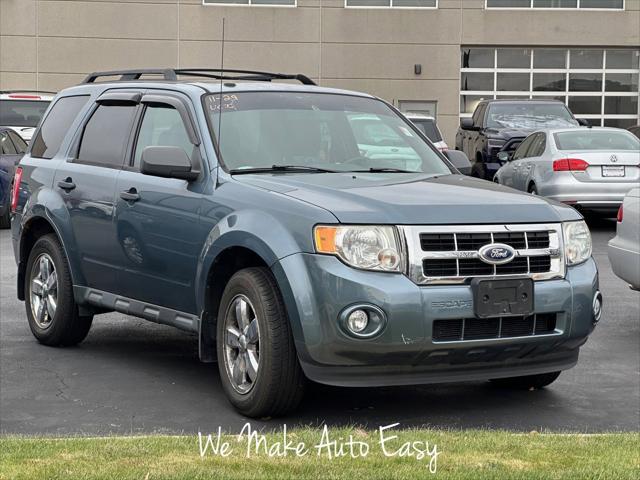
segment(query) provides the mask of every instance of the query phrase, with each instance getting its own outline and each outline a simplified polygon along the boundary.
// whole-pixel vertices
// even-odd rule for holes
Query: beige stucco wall
[[[225,67],[231,67],[303,72],[327,85],[366,91],[390,100],[438,100],[438,121],[447,140],[451,143],[458,122],[460,45],[640,46],[640,0],[626,0],[625,12],[557,11],[500,11],[483,9],[484,0],[440,0],[437,10],[373,9],[344,9],[342,0],[322,0],[322,10],[319,0],[298,0],[298,8],[203,6],[201,0],[0,0],[0,88],[33,88],[57,90],[78,82],[88,71],[138,67],[178,66],[219,67],[223,16],[225,20]],[[417,63],[423,64],[423,75],[414,75],[412,66]]]

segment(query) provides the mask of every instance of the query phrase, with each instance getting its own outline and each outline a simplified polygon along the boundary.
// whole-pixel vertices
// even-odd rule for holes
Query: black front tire
[[[83,341],[91,328],[93,316],[81,316],[74,298],[72,280],[66,255],[57,237],[53,234],[47,234],[38,239],[30,252],[26,268],[25,281],[25,304],[29,326],[33,335],[40,343],[50,346],[70,346],[75,345]],[[57,281],[57,305],[48,325],[44,328],[37,323],[32,307],[32,292],[34,264],[42,255],[46,255],[52,260]]]
[[[297,407],[304,394],[305,377],[299,364],[287,313],[278,287],[270,271],[266,268],[253,267],[241,270],[234,274],[226,286],[220,304],[217,321],[217,350],[219,370],[223,388],[232,405],[241,413],[249,417],[258,418],[284,415]],[[248,392],[239,393],[234,386],[225,348],[225,321],[233,304],[239,297],[248,299],[254,312],[259,328],[259,362],[256,376],[252,386]]]
[[[559,376],[561,372],[557,371],[558,372],[552,372],[541,374],[517,377],[504,378],[500,379],[492,379],[491,382],[495,385],[503,388],[527,390],[532,388],[535,389],[541,389],[553,383]]]

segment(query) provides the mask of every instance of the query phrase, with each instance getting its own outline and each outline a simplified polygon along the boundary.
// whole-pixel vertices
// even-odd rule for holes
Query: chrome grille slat
[[[477,277],[500,278],[526,275],[535,280],[544,280],[565,277],[565,265],[563,256],[561,224],[515,224],[493,225],[458,225],[398,226],[407,248],[408,275],[416,284],[447,284],[464,283],[470,279]],[[511,243],[521,248],[512,247],[516,253],[516,259],[523,257],[527,260],[516,261],[509,269],[510,262],[501,266],[491,265],[492,269],[482,267],[478,250],[467,249],[486,244],[489,239],[493,243]],[[437,235],[452,235],[455,251],[446,251],[440,250],[422,251],[421,233],[430,238],[424,244],[426,249]],[[435,268],[430,269],[431,274],[439,274],[443,276],[430,276],[426,273],[429,260],[437,260],[435,266],[442,270],[438,273]],[[451,247],[447,245],[438,244],[436,248]],[[448,261],[450,266],[443,269]]]

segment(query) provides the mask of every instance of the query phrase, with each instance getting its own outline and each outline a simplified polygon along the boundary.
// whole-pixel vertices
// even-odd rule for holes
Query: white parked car
[[[416,114],[407,113],[406,116],[417,128],[421,130],[438,149],[443,152],[448,150],[448,146],[444,140],[434,117]]]
[[[614,272],[617,276],[629,283],[632,289],[636,290],[640,290],[640,187],[636,187],[629,191],[625,197],[624,201],[619,210],[617,218],[617,235],[609,242],[608,249],[608,256]]]
[[[5,126],[10,128],[18,134],[28,143],[55,94],[54,92],[46,92],[23,90],[13,90],[11,91],[0,91],[0,126]]]
[[[512,154],[502,151],[498,153],[498,159],[506,162],[497,172],[494,178],[495,182],[520,190],[539,195],[583,209],[599,211],[615,214],[627,192],[640,183],[640,140],[628,131],[614,128],[598,127],[584,127],[540,130],[529,135]]]

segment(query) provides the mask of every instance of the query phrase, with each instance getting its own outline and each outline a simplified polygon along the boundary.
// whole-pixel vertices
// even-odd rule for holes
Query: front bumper
[[[598,277],[595,262],[591,259],[580,265],[569,268],[565,279],[535,282],[535,313],[557,313],[556,332],[549,335],[483,340],[448,342],[433,342],[432,326],[435,319],[473,318],[472,292],[468,285],[418,286],[404,275],[361,271],[347,266],[334,257],[310,254],[295,254],[281,260],[272,267],[281,289],[291,322],[299,358],[305,374],[312,380],[322,383],[345,386],[373,386],[430,383],[484,379],[534,374],[568,369],[577,363],[578,347],[585,342],[595,325],[592,312],[592,300],[598,288]],[[338,317],[343,308],[357,303],[368,303],[380,307],[387,315],[387,325],[380,335],[371,339],[355,339],[343,333],[338,324]]]

